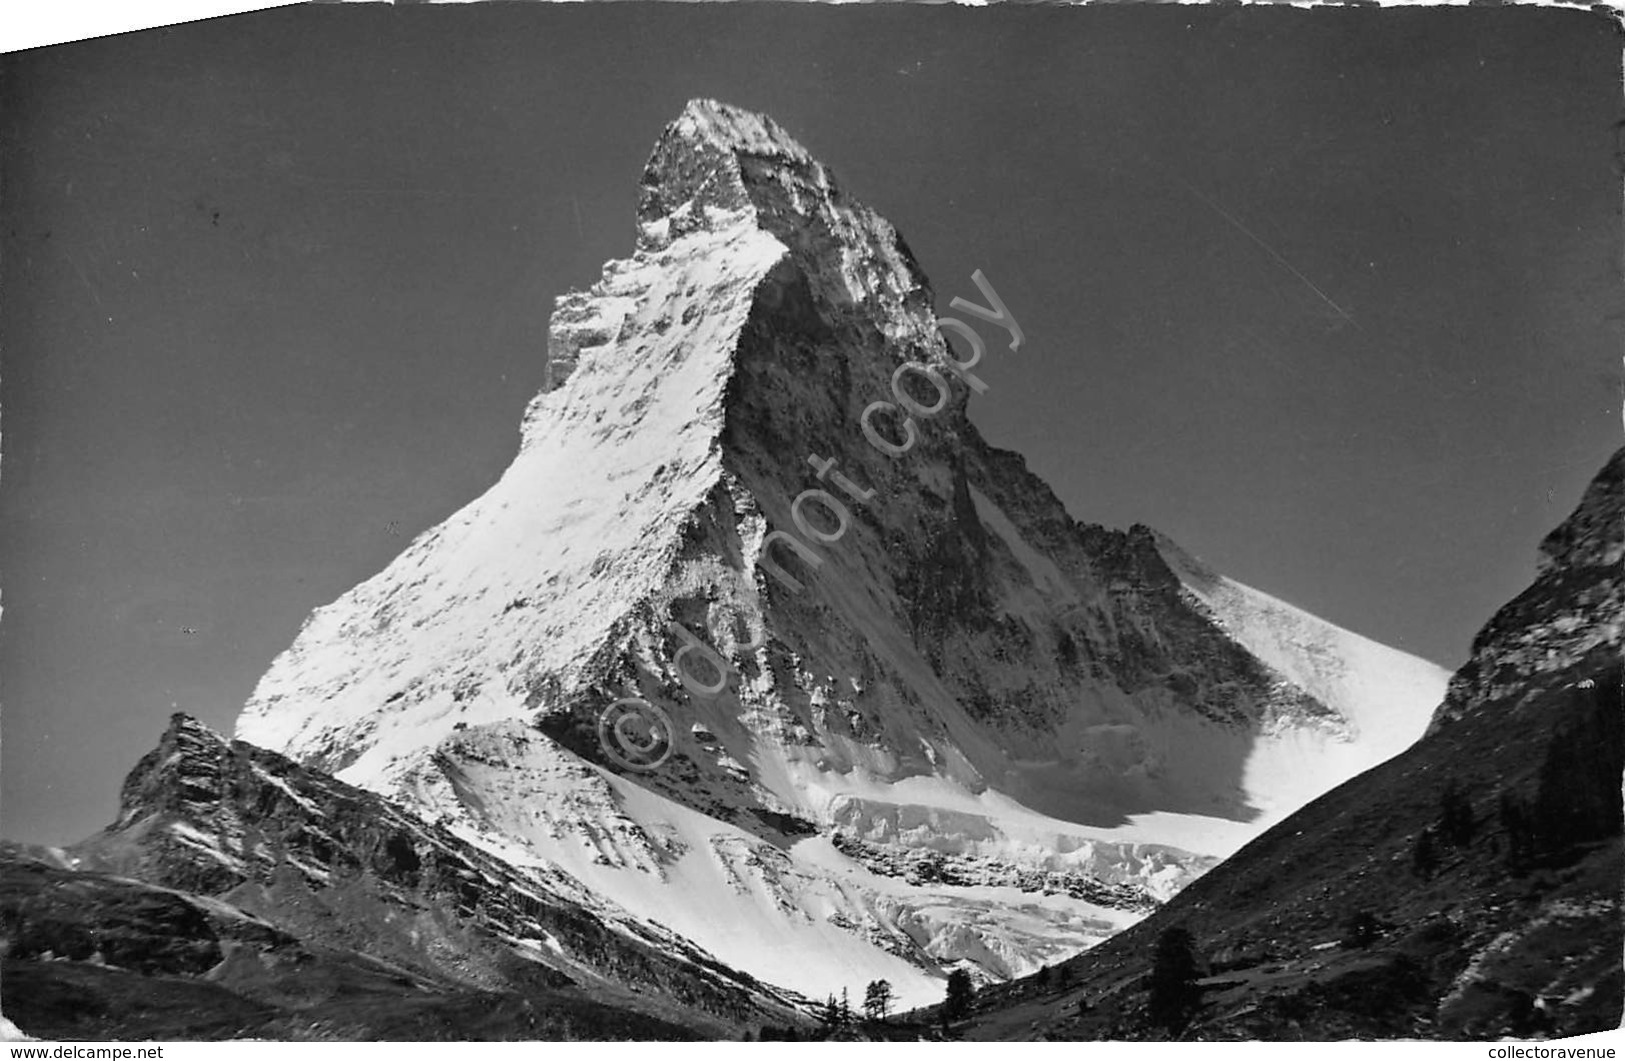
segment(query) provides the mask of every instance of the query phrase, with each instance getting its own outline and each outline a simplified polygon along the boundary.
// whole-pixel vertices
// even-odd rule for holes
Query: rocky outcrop
[[[1574,512],[1541,542],[1538,575],[1530,587],[1498,611],[1474,638],[1468,662],[1450,679],[1447,695],[1434,717],[1433,728],[1455,721],[1487,704],[1517,702],[1510,694],[1532,686],[1536,675],[1566,670],[1591,653],[1611,650],[1617,654],[1625,636],[1625,466],[1625,448],[1616,452],[1590,484]]]
[[[666,1020],[639,1003],[534,962],[517,962],[502,985],[479,987],[448,971],[459,955],[441,950],[438,970],[426,952],[415,964],[396,964],[359,949],[334,945],[330,938],[310,942],[221,899],[40,860],[14,844],[0,852],[0,931],[3,935],[5,998],[8,1036],[69,1040],[309,1040],[696,1039],[724,1034],[731,1025],[717,1018],[674,1010]],[[351,903],[343,914],[358,932],[366,923],[388,932],[388,908]]]
[[[118,819],[103,832],[69,849],[54,881],[61,888],[92,890],[107,908],[136,907],[152,938],[172,935],[179,958],[147,939],[143,949],[166,971],[200,972],[223,960],[215,928],[222,910],[236,936],[249,924],[308,946],[340,947],[434,982],[498,992],[530,985],[608,984],[614,996],[644,991],[663,1000],[650,1014],[703,1027],[735,1028],[766,1020],[782,1021],[793,1008],[792,998],[734,971],[680,938],[636,921],[555,872],[518,868],[372,794],[242,742],[227,742],[187,715],[176,715],[153,752],[144,757],[125,781]],[[14,872],[7,880],[19,896],[16,940],[37,940],[28,949],[79,958],[96,948],[109,964],[123,965],[115,918],[88,942],[41,914]],[[72,909],[71,917],[85,922],[85,910]],[[135,879],[109,883],[106,873]],[[127,963],[145,971],[150,960]]]

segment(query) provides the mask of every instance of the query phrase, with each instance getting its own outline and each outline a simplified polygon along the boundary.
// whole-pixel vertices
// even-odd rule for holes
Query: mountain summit
[[[977,273],[945,319],[904,240],[769,118],[699,99],[662,133],[640,182],[636,248],[590,288],[559,298],[549,331],[547,385],[526,410],[518,456],[487,493],[418,538],[384,570],[312,615],[245,705],[236,736],[391,799],[522,872],[565,873],[630,913],[685,936],[737,969],[817,997],[884,976],[907,1002],[935,999],[947,966],[1000,980],[1076,952],[1122,928],[1282,815],[1416,740],[1445,691],[1443,670],[1335,627],[1216,573],[1147,527],[1121,532],[1076,522],[1017,455],[990,447],[965,415],[978,361],[1043,344],[1020,333],[1020,297]]]

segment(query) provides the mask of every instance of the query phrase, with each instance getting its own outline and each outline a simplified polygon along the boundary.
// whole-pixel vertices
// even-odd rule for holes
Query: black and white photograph
[[[11,1057],[72,1057],[56,1044],[114,1044],[123,1058],[188,1058],[187,1044],[531,1041],[1475,1043],[1478,1057],[1535,1057],[1515,1044],[1568,1039],[1569,1057],[1615,1057],[1624,1004],[1625,289],[1621,269],[1625,115],[1620,12],[1603,7],[759,2],[298,4],[13,49],[0,56],[0,1028]]]

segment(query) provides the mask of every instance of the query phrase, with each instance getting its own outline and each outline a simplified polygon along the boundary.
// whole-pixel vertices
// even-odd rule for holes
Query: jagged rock
[[[1625,496],[1625,449],[1620,449],[1593,480],[1573,513],[1541,542],[1537,579],[1521,594],[1498,611],[1474,638],[1468,662],[1451,677],[1445,701],[1439,706],[1431,727],[1436,729],[1494,701],[1505,701],[1509,690],[1530,686],[1535,675],[1563,671],[1600,647],[1619,644],[1625,629],[1625,519],[1621,513],[1621,498]]]
[[[70,870],[21,859],[6,870],[5,914],[30,956],[46,949],[80,960],[100,948],[108,962],[144,971],[201,972],[223,961],[222,939],[257,941],[264,950],[297,945],[355,952],[411,981],[498,992],[608,983],[610,998],[634,1011],[711,1031],[793,1014],[796,1000],[733,970],[673,934],[637,921],[559,873],[513,866],[386,800],[243,742],[229,743],[189,716],[177,714],[158,744],[127,777],[118,818],[106,830],[64,852]],[[91,895],[107,915],[59,900],[78,891]],[[143,925],[126,945],[123,920]],[[650,1007],[638,1001],[637,991],[666,1001]],[[50,873],[49,888],[32,879]]]

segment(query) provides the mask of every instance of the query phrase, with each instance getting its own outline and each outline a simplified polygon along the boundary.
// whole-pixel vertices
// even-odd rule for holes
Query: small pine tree
[[[850,1008],[847,988],[843,987],[840,1005],[840,1018],[839,1023],[842,1025],[849,1025],[852,1021],[851,1009]]]
[[[1362,909],[1354,912],[1345,924],[1342,945],[1348,948],[1365,948],[1375,942],[1381,933],[1381,926],[1372,911]]]
[[[1435,847],[1432,827],[1427,827],[1422,830],[1418,837],[1413,853],[1412,868],[1416,875],[1425,879],[1430,879],[1438,867],[1438,857]]]
[[[822,1023],[827,1027],[833,1028],[838,1026],[842,1023],[840,1013],[840,1009],[834,995],[830,994],[827,998],[821,1017]]]
[[[1200,998],[1198,969],[1192,934],[1180,925],[1162,931],[1157,940],[1150,977],[1149,1018],[1153,1024],[1171,1030],[1183,1028],[1195,1011]]]
[[[1441,836],[1452,848],[1465,848],[1472,840],[1476,827],[1476,823],[1470,799],[1459,783],[1452,778],[1441,793],[1441,809],[1439,827]]]
[[[1048,984],[1050,969],[1048,965],[1039,967],[1041,968],[1034,974],[1034,981],[1036,985],[1042,987]]]
[[[1528,866],[1533,853],[1534,833],[1531,822],[1531,815],[1527,804],[1512,791],[1503,789],[1499,798],[1499,813],[1500,823],[1507,837],[1506,862],[1509,869],[1515,874],[1522,873]]]
[[[956,969],[950,972],[947,982],[946,993],[943,1009],[945,1020],[958,1020],[968,1015],[974,998],[975,988],[970,974],[964,969]]]

